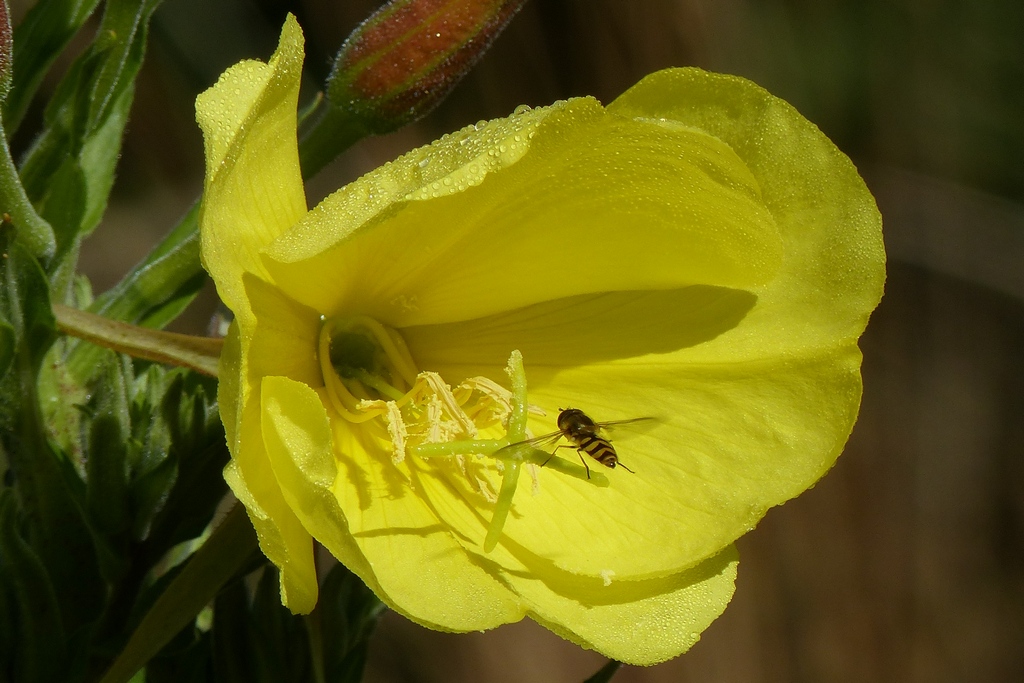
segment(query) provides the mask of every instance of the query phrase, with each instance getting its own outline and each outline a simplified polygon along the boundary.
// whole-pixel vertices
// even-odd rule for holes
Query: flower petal
[[[333,446],[330,421],[319,396],[305,384],[282,377],[268,377],[263,380],[264,434],[276,473],[288,499],[308,530],[336,557],[364,579],[375,592],[398,611],[426,626],[456,631],[480,630],[523,618],[526,609],[516,597],[481,566],[473,562],[411,488],[404,488],[394,479],[392,464],[368,459],[348,428],[335,429]]]
[[[393,326],[465,320],[562,296],[618,289],[663,289],[695,284],[745,287],[769,281],[781,259],[781,244],[771,216],[761,203],[759,186],[729,146],[702,132],[610,115],[591,100],[576,100],[489,123],[481,134],[474,126],[400,159],[329,197],[303,221],[269,248],[268,255],[282,264],[267,263],[276,283],[297,299],[329,315],[342,310],[370,315]],[[511,160],[501,156],[514,146],[518,152]],[[364,208],[370,197],[381,205],[375,209]],[[424,178],[420,165],[435,170]]]
[[[242,278],[246,296],[253,302],[248,320],[236,321],[230,329],[220,367],[220,385],[218,394],[232,458],[225,470],[225,477],[235,494],[246,507],[258,535],[262,551],[281,571],[282,602],[295,613],[307,613],[315,606],[318,590],[313,560],[312,540],[284,496],[268,455],[261,427],[260,387],[263,376],[286,373],[312,383],[320,379],[314,350],[320,323],[317,315],[251,275]]]
[[[263,459],[262,440],[253,434],[253,428],[259,425],[251,420],[243,421],[242,407],[244,399],[240,389],[241,369],[245,363],[237,324],[233,324],[229,330],[220,363],[218,394],[218,402],[232,459],[225,468],[223,476],[236,497],[245,507],[256,531],[262,551],[279,568],[282,602],[296,612],[307,613],[315,606],[318,590],[312,558],[312,539],[297,523],[297,519],[281,498],[280,491]]]
[[[729,144],[755,178],[783,239],[785,257],[780,271],[767,286],[753,288],[759,303],[735,334],[723,336],[694,355],[710,360],[755,358],[844,342],[854,344],[880,300],[885,276],[881,221],[875,202],[850,160],[813,124],[802,117],[792,106],[745,79],[690,69],[671,69],[650,75],[610,104],[608,109],[627,117],[666,119],[674,124],[696,128]]]
[[[281,602],[295,613],[309,613],[317,603],[318,587],[313,560],[312,537],[299,523],[298,519],[286,502],[268,464],[257,418],[246,420],[243,415],[237,451],[232,454],[233,459],[224,469],[225,479],[237,498],[245,507],[256,531],[261,550],[280,570]],[[251,406],[258,411],[259,405],[253,402]]]
[[[504,532],[507,539],[551,560],[555,568],[593,577],[608,568],[624,579],[671,575],[712,555],[750,529],[770,507],[799,494],[828,470],[840,453],[854,421],[860,393],[859,350],[848,346],[815,356],[734,363],[684,363],[686,350],[625,361],[568,366],[559,357],[578,348],[584,362],[589,352],[569,328],[543,328],[552,338],[568,340],[551,364],[543,353],[525,354],[539,363],[528,365],[531,401],[548,411],[546,419],[530,417],[533,434],[558,431],[554,421],[560,407],[583,407],[592,418],[602,421],[651,416],[658,420],[646,432],[630,434],[627,427],[609,434],[622,462],[636,472],[606,471],[612,486],[601,489],[548,469],[540,469],[536,495],[521,485]],[[435,499],[433,506],[444,520],[475,542],[485,526],[458,512]],[[457,347],[449,350],[455,359],[450,366],[435,356],[428,361],[448,378],[485,372],[488,366],[466,366]],[[423,340],[406,330],[414,354]],[[512,568],[499,547],[492,559]],[[606,321],[610,335],[621,328],[615,318]],[[510,344],[518,338],[493,349],[496,359]],[[572,449],[559,451],[560,457],[576,459]],[[591,321],[580,328],[591,331],[599,323]],[[443,498],[444,490],[432,492],[432,499]],[[602,466],[583,455],[593,469]]]
[[[197,119],[204,132],[207,164],[206,180],[200,219],[203,263],[215,281],[221,298],[237,316],[245,316],[247,309],[241,279],[243,272],[263,273],[257,253],[306,213],[305,198],[299,166],[295,132],[297,101],[303,55],[303,37],[297,22],[290,14],[283,27],[279,46],[268,64],[255,61],[244,61],[228,69],[214,86],[199,96],[196,103]]]
[[[734,592],[738,558],[733,546],[690,570],[661,579],[633,582],[616,580],[615,574],[606,574],[607,586],[603,580],[564,575],[555,580],[550,579],[551,571],[542,571],[510,576],[511,587],[531,603],[531,617],[554,632],[584,647],[594,649],[609,657],[628,664],[647,666],[660,663],[685,652],[697,642],[701,633],[724,611]]]
[[[531,400],[549,410],[549,419],[531,422],[535,434],[554,430],[556,408],[578,406],[599,421],[652,415],[661,421],[649,434],[621,446],[620,455],[638,474],[615,471],[611,487],[594,492],[553,473],[542,472],[540,496],[518,494],[506,536],[538,553],[552,556],[556,567],[591,576],[603,566],[627,576],[665,575],[691,565],[729,543],[755,523],[767,508],[798,494],[825,473],[839,454],[855,420],[860,397],[858,337],[880,296],[884,274],[879,219],[873,200],[847,159],[814,127],[789,106],[743,80],[684,70],[660,74],[622,103],[640,99],[647,109],[627,112],[661,120],[677,114],[688,127],[702,126],[731,144],[755,176],[785,244],[785,259],[775,278],[742,291],[700,286],[659,292],[613,292],[587,297],[570,297],[463,323],[405,328],[401,331],[418,363],[441,372],[451,383],[476,374],[492,375],[513,347],[525,353]],[[754,118],[722,133],[720,111]],[[629,510],[628,519],[607,517],[607,510]]]

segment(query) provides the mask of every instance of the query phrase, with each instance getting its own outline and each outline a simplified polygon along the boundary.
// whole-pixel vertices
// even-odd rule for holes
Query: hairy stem
[[[186,367],[215,378],[218,374],[218,363],[223,344],[223,339],[193,336],[138,327],[66,306],[55,304],[53,308],[60,332],[97,344],[106,348],[142,359]]]

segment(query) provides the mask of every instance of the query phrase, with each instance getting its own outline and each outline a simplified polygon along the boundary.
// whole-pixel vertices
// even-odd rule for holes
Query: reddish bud
[[[332,105],[356,114],[373,133],[385,132],[424,115],[440,102],[481,56],[526,0],[391,0],[356,29],[342,47],[335,62],[328,84],[327,96]]]

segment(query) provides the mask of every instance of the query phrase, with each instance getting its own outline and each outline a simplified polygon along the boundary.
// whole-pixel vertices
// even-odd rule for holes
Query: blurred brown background
[[[870,183],[883,213],[890,260],[887,293],[862,342],[866,388],[860,421],[838,466],[814,490],[769,514],[756,530],[738,542],[742,558],[736,598],[688,655],[651,669],[624,668],[615,679],[623,683],[693,681],[758,683],[840,681],[1004,682],[1024,681],[1024,3],[1018,0],[533,0],[443,106],[425,120],[391,136],[364,141],[309,185],[311,204],[344,182],[410,148],[478,119],[507,115],[517,104],[541,105],[566,96],[592,94],[607,102],[648,72],[668,66],[691,65],[746,75],[791,102],[849,153]],[[83,266],[99,292],[113,284],[176,220],[199,193],[202,169],[201,138],[193,122],[192,101],[227,66],[244,57],[268,57],[286,10],[296,12],[306,31],[310,85],[322,79],[342,38],[378,4],[372,0],[286,2],[270,0],[166,0],[158,10],[109,216],[83,251]],[[388,614],[374,639],[367,681],[581,681],[604,662],[529,622],[462,637],[432,633]],[[216,302],[208,292],[178,328],[202,330]],[[13,1],[15,21],[29,3]]]

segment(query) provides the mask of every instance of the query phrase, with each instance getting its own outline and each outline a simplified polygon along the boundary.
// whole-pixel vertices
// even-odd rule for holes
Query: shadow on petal
[[[587,607],[632,603],[676,590],[685,586],[701,583],[725,572],[727,567],[737,559],[737,554],[734,546],[728,546],[720,552],[687,569],[662,577],[637,580],[616,580],[610,575],[608,583],[600,576],[594,577],[575,574],[559,569],[551,562],[506,539],[501,542],[524,565],[522,570],[504,570],[507,575],[524,579],[539,580],[553,593]]]
[[[540,379],[535,373],[538,368],[564,368],[672,352],[706,342],[737,326],[756,303],[757,297],[750,292],[713,286],[695,285],[681,289],[646,291],[609,292],[562,298],[483,318],[455,323],[405,328],[401,331],[416,361],[423,367],[441,371],[450,383],[473,374],[494,375],[494,369],[503,367],[511,349],[516,348],[522,351],[533,381]]]

